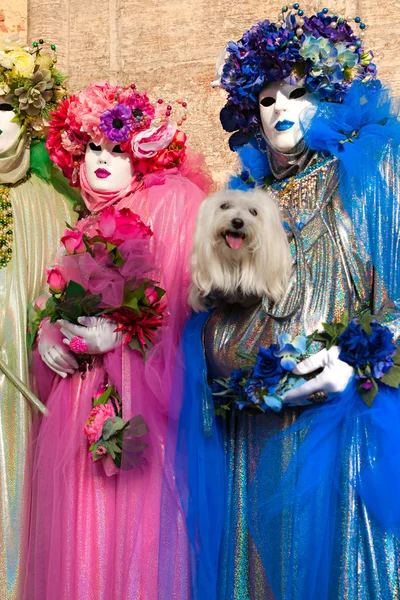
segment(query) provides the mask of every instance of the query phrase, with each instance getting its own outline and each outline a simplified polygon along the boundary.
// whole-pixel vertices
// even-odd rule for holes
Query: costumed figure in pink
[[[161,487],[168,406],[180,335],[189,314],[187,296],[189,281],[188,258],[197,209],[212,184],[200,158],[188,154],[185,134],[178,128],[186,119],[187,107],[184,101],[150,103],[147,95],[138,93],[134,85],[119,88],[102,82],[64,100],[52,115],[47,146],[51,157],[75,187],[79,187],[89,214],[65,232],[53,269],[48,272],[50,295],[46,302],[37,302],[33,312],[32,327],[38,326],[34,369],[42,399],[50,414],[39,423],[33,450],[33,474],[28,555],[24,597],[28,600],[150,600],[158,598],[157,584]],[[171,118],[178,114],[177,125]]]

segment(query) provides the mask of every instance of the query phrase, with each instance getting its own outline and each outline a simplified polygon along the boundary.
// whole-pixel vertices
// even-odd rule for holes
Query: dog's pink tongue
[[[244,240],[240,237],[238,237],[231,235],[228,234],[227,237],[228,243],[231,249],[238,250],[241,248],[243,241]]]

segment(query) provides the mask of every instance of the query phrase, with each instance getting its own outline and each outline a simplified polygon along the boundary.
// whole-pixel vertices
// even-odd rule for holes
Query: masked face
[[[85,163],[88,180],[91,187],[96,191],[119,191],[129,184],[134,175],[134,171],[131,159],[128,153],[122,151],[119,145],[108,143],[98,146],[91,142],[87,146],[85,158]]]
[[[300,117],[303,112],[313,106],[316,101],[315,96],[307,93],[305,89],[282,82],[274,82],[269,84],[260,92],[259,99],[260,114],[263,130],[271,145],[279,151],[284,152],[290,151],[303,137],[300,125]]]
[[[12,122],[12,120],[16,115],[11,106],[11,105],[2,103],[4,104],[0,104],[0,153],[7,151],[15,142],[18,138],[21,128],[21,122]]]

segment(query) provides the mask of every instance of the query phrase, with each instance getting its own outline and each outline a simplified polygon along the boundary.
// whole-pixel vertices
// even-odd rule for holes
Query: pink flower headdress
[[[85,154],[86,147],[91,139],[97,146],[108,142],[120,146],[122,150],[129,153],[134,162],[135,172],[142,175],[159,170],[177,167],[184,161],[186,149],[186,135],[178,128],[187,117],[187,104],[181,100],[174,102],[181,110],[181,117],[176,124],[170,117],[173,110],[172,104],[159,99],[155,104],[151,103],[146,93],[139,93],[134,84],[126,87],[116,86],[104,82],[92,84],[76,96],[72,95],[64,99],[55,111],[51,113],[50,130],[46,145],[52,160],[75,187],[79,187],[79,166]]]

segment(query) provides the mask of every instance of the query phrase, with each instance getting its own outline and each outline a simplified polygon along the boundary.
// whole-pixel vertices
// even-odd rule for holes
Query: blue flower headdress
[[[356,34],[349,23],[350,19],[343,18],[326,8],[308,18],[298,4],[294,4],[293,8],[283,7],[278,22],[273,23],[268,20],[257,23],[244,33],[238,42],[229,42],[226,49],[227,55],[221,77],[221,85],[228,93],[228,100],[221,112],[221,122],[226,131],[235,132],[230,147],[244,144],[251,134],[258,130],[260,123],[258,104],[258,94],[268,82],[283,81],[304,87],[311,93],[317,94],[321,100],[342,102],[347,91],[354,80],[367,81],[376,76],[376,66],[372,63],[373,53],[365,50],[363,41],[365,25],[358,16],[354,20],[360,29],[360,37]]]

